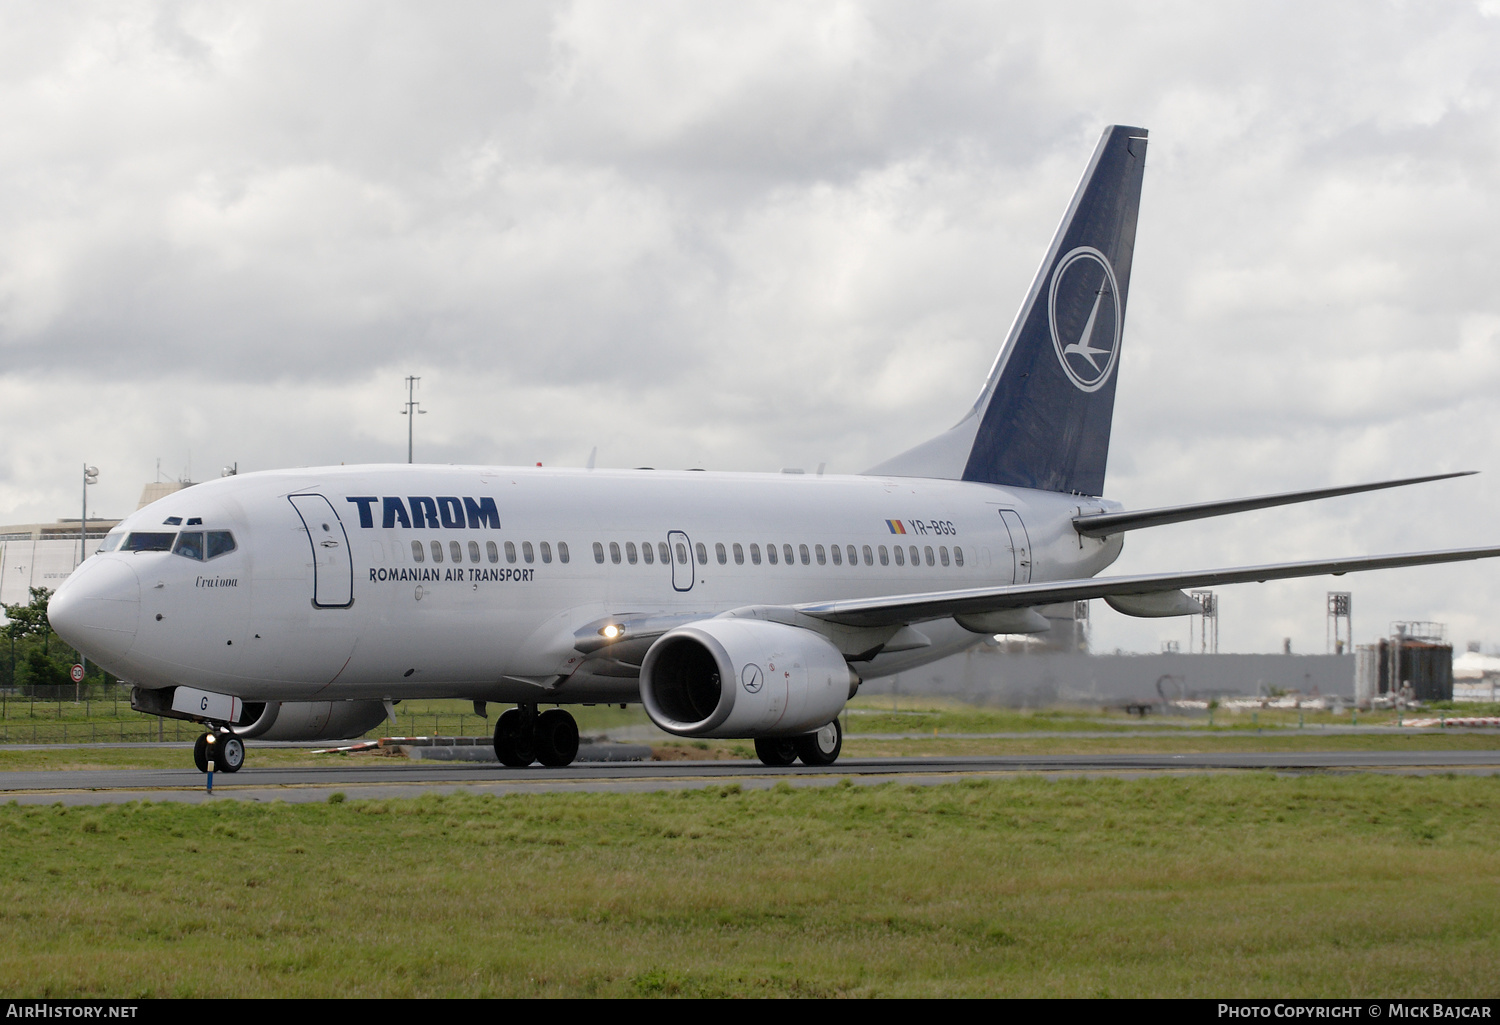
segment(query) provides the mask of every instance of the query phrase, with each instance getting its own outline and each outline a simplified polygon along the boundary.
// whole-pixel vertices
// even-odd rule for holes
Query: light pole
[[[99,471],[97,467],[91,466],[85,463],[83,467],[82,502],[80,525],[80,556],[79,563],[80,567],[87,557],[86,546],[87,536],[87,487],[97,483]],[[83,668],[86,676],[86,658],[80,650],[78,653],[79,663]],[[75,704],[78,701],[82,680],[75,684]]]
[[[408,401],[401,413],[408,416],[408,463],[413,463],[413,428],[415,414],[426,414],[426,410],[418,408],[419,403],[414,398],[414,391],[421,378],[414,376],[408,376],[405,381],[408,387]]]

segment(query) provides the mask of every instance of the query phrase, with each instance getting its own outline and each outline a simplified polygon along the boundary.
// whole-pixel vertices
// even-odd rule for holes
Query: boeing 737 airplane
[[[1128,576],[1095,576],[1117,559],[1131,530],[1455,476],[1450,474],[1132,512],[1102,496],[1148,133],[1116,125],[1105,130],[977,400],[952,429],[857,476],[455,466],[374,465],[285,470],[224,478],[175,493],[127,517],[51,598],[50,619],[59,636],[132,686],[135,709],[203,724],[194,758],[233,773],[244,763],[244,740],[349,739],[374,728],[404,698],[456,698],[513,705],[497,717],[493,746],[505,766],[568,765],[578,753],[578,726],[563,704],[639,703],[662,730],[687,738],[750,738],[767,765],[832,765],[843,744],[838,714],[863,680],[894,674],[962,650],[990,635],[1047,630],[1046,606],[1099,597],[1128,616],[1182,616],[1199,610],[1183,589],[1494,557],[1494,547]]]

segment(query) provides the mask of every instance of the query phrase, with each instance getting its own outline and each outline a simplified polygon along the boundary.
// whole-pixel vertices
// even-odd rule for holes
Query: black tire
[[[828,766],[834,764],[840,754],[842,745],[842,730],[839,721],[835,719],[818,730],[795,739],[795,745],[798,756],[804,764],[811,766]]]
[[[526,767],[536,760],[536,740],[534,731],[525,729],[524,717],[518,708],[510,708],[498,717],[494,738],[494,745],[497,757],[502,764],[512,767]]]
[[[781,767],[793,764],[798,754],[794,738],[759,738],[754,741],[757,756],[767,766]]]
[[[237,773],[243,766],[246,755],[244,743],[240,738],[232,735],[220,735],[218,739],[218,768],[227,773]]]
[[[207,754],[208,744],[208,734],[201,734],[194,743],[193,752],[194,763],[200,773],[206,773],[208,758]]]
[[[536,748],[538,760],[544,765],[551,767],[562,767],[571,764],[577,756],[579,745],[579,734],[576,722],[569,713],[561,709],[550,709],[538,716],[536,734]]]

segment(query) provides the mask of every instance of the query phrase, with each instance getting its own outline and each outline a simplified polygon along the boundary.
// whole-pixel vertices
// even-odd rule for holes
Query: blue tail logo
[[[1107,382],[1114,370],[1118,355],[1122,323],[1122,315],[1118,283],[1106,255],[1091,247],[1085,246],[1071,251],[1058,262],[1049,291],[1048,312],[1052,341],[1062,368],[1074,385],[1083,392],[1095,392]],[[1082,326],[1076,323],[1082,310],[1088,310]]]

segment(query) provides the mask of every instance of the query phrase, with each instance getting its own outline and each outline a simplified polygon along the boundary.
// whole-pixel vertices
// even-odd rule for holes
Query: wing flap
[[[958,615],[969,616],[1040,605],[1113,596],[1131,596],[1224,585],[1446,563],[1500,557],[1500,546],[1373,556],[1174,573],[1079,579],[893,596],[808,603],[792,606],[796,611],[811,617],[850,626],[873,627],[915,623]]]

